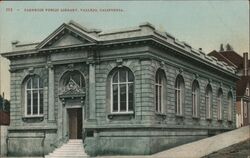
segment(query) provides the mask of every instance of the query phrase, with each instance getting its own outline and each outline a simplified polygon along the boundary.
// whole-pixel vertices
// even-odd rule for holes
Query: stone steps
[[[73,140],[69,140],[68,142],[64,144],[60,147],[56,149],[51,153],[50,154],[45,156],[45,158],[88,158],[90,157],[86,154],[84,149],[82,140],[74,139]]]

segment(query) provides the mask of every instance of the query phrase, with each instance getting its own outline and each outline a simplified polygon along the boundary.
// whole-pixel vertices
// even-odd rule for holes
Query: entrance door
[[[75,108],[71,109],[68,109],[69,127],[69,139],[81,139],[82,137],[82,109],[80,108]]]

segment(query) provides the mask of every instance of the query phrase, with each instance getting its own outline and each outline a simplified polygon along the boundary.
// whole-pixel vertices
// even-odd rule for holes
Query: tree
[[[224,51],[223,44],[221,44],[220,47],[220,52]]]
[[[227,42],[226,49],[228,51],[232,51],[233,50],[232,46],[228,43]]]
[[[3,111],[10,112],[10,101],[6,99],[4,99],[0,94],[0,111]]]

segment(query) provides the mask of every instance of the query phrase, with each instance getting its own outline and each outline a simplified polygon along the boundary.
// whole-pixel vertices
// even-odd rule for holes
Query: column
[[[96,100],[95,102],[96,97],[95,84],[95,65],[94,63],[90,63],[89,66],[89,119],[95,119],[96,117]]]
[[[48,119],[49,121],[53,121],[55,120],[54,105],[54,71],[53,66],[50,66],[49,69],[49,75],[48,94],[49,97],[48,102]]]

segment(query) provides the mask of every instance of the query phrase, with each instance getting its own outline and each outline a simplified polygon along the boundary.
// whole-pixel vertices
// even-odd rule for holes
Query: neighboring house
[[[9,100],[10,98],[10,79],[9,64],[9,60],[6,60],[8,59],[2,57],[1,55],[0,58],[0,96],[1,94],[4,98]]]
[[[1,102],[5,99],[10,99],[10,79],[9,64],[9,60],[0,56],[0,157],[2,156],[6,156],[7,152],[7,146],[6,142],[7,136],[7,129],[9,125],[10,121],[10,117],[9,112],[5,112],[1,110],[4,110],[3,103],[5,102]]]
[[[237,75],[239,75],[241,79],[237,81],[237,88],[236,90],[237,99],[236,107],[237,105],[236,118],[236,126],[238,127],[245,126],[250,124],[250,98],[249,94],[250,74],[249,67],[250,69],[250,60],[248,60],[248,53],[243,53],[243,57],[238,54],[238,53],[231,49],[222,49],[219,51],[215,50],[208,54],[209,56],[213,56],[217,58],[220,61],[226,62],[229,65],[233,66],[237,68]]]
[[[110,31],[103,31],[85,28],[70,20],[68,24],[63,24],[47,37],[39,43],[23,44],[13,42],[14,51],[2,54],[12,62],[10,67],[11,77],[11,123],[8,135],[8,155],[13,156],[44,156],[70,139],[84,139],[85,150],[90,156],[99,155],[130,155],[135,154],[146,155],[161,151],[168,148],[207,137],[212,134],[235,129],[236,82],[238,78],[233,67],[210,57],[200,50],[196,50],[186,43],[179,41],[168,33],[157,31],[153,25],[145,23],[133,28]]]
[[[5,112],[0,110],[0,157],[2,156],[6,156],[7,154],[7,129],[10,123],[10,116],[9,112]]]

